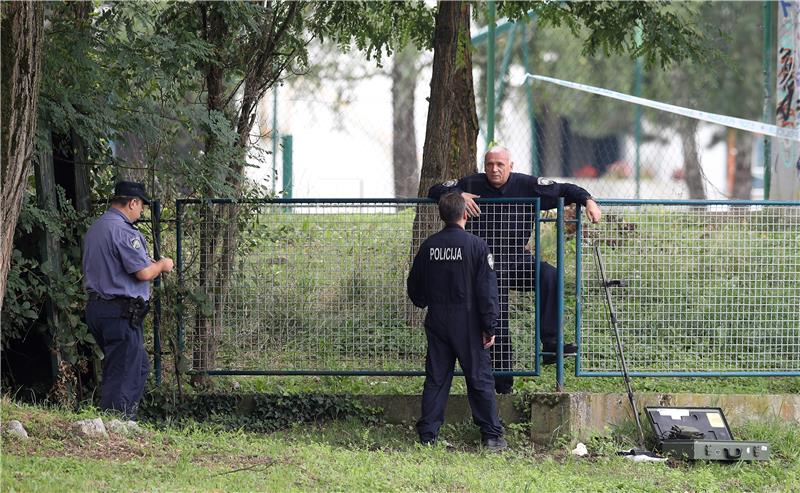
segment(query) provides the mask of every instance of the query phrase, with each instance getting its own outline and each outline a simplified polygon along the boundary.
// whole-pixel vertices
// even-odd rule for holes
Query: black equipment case
[[[646,412],[659,444],[662,453],[691,460],[756,461],[765,461],[769,459],[769,442],[735,441],[732,436],[727,422],[721,408],[679,407],[646,407]]]

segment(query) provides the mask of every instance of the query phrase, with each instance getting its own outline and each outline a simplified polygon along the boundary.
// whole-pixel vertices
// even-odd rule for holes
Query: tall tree
[[[688,58],[703,59],[705,37],[690,23],[676,13],[676,9],[691,8],[686,5],[676,6],[667,1],[595,2],[523,2],[497,1],[498,16],[505,16],[512,20],[522,19],[532,11],[537,15],[540,27],[567,25],[577,37],[586,28],[583,44],[584,53],[627,53],[633,58],[642,57],[648,67],[665,66]],[[439,2],[436,20],[436,34],[434,40],[434,73],[432,77],[429,113],[419,193],[424,195],[433,183],[465,174],[475,169],[477,128],[475,109],[474,92],[462,90],[466,86],[472,87],[472,70],[460,71],[469,58],[462,52],[469,51],[469,31],[462,17],[457,17],[456,12],[468,12],[468,6],[461,2]],[[636,26],[641,26],[642,40],[639,44],[634,37]],[[448,60],[440,60],[438,73],[436,58],[442,56]],[[459,97],[451,98],[447,92],[457,92]],[[442,146],[429,149],[429,143]],[[442,100],[452,104],[441,105]],[[461,45],[464,49],[453,49]]]
[[[244,168],[251,145],[251,133],[256,117],[256,105],[266,92],[291,72],[306,70],[306,46],[313,36],[329,39],[349,48],[351,44],[378,58],[392,46],[422,40],[428,12],[423,3],[300,2],[273,1],[264,3],[220,3],[216,2],[176,3],[169,8],[163,17],[166,25],[179,37],[193,32],[210,50],[210,56],[198,61],[205,83],[205,97],[210,124],[205,127],[204,161],[225,164],[216,179],[226,183],[233,196],[240,197],[245,187]],[[199,286],[205,307],[196,311],[194,332],[196,340],[203,342],[192,354],[195,367],[202,370],[214,368],[224,308],[228,292],[238,243],[240,206],[232,205],[203,210],[200,238]],[[213,173],[216,168],[207,165],[206,169]]]
[[[418,61],[420,52],[410,45],[395,53],[391,74],[392,84],[393,141],[392,152],[392,157],[394,176],[394,193],[396,197],[411,197],[416,195],[419,184],[419,177],[415,120],[415,93],[419,72]]]
[[[31,164],[34,151],[34,138],[36,133],[38,96],[41,77],[41,60],[43,33],[43,3],[26,1],[14,2],[3,2],[1,6],[2,82],[2,136],[0,143],[2,150],[2,193],[0,197],[0,309],[2,307],[13,246],[14,233],[28,179],[32,171]]]
[[[426,196],[429,188],[446,177],[459,177],[475,171],[477,147],[478,125],[473,84],[470,32],[470,3],[445,1],[439,3],[436,15],[434,38],[434,55],[430,96],[419,191],[419,196]]]

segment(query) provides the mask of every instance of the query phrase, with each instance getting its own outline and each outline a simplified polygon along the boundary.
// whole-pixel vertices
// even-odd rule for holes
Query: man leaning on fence
[[[432,186],[428,198],[438,199],[448,192],[458,192],[465,198],[468,214],[471,218],[468,229],[487,241],[495,260],[499,286],[500,315],[495,346],[491,349],[494,370],[512,371],[513,352],[509,335],[508,302],[509,290],[532,291],[534,287],[534,257],[526,247],[530,239],[533,227],[533,216],[530,206],[511,204],[486,204],[483,212],[474,199],[482,197],[487,199],[514,198],[540,198],[541,210],[554,209],[562,196],[567,204],[578,203],[585,206],[587,215],[592,222],[599,222],[601,215],[600,208],[585,189],[571,183],[557,183],[551,180],[514,172],[509,150],[499,145],[488,149],[484,159],[485,173],[479,173]],[[554,267],[544,261],[540,263],[541,318],[541,338],[544,352],[557,352],[558,308],[557,275]],[[513,384],[513,376],[496,375],[495,388],[498,393],[511,393]],[[574,344],[564,344],[564,354],[573,354],[578,350]],[[546,364],[555,363],[555,356],[549,355],[542,360]]]
[[[422,414],[416,426],[422,444],[435,444],[442,425],[456,360],[458,360],[465,376],[469,401],[474,421],[480,428],[483,446],[490,450],[499,451],[507,448],[503,428],[498,418],[488,349],[494,342],[494,332],[498,317],[497,281],[493,268],[493,260],[485,241],[465,231],[467,216],[465,200],[459,193],[449,193],[439,199],[439,215],[446,224],[444,228],[424,241],[414,259],[407,282],[408,295],[415,306],[428,309],[424,323],[428,342],[425,371],[426,375],[422,397]]]
[[[104,354],[102,368],[101,409],[119,411],[126,419],[134,419],[149,370],[149,363],[143,341],[143,320],[149,308],[150,289],[149,282],[164,272],[171,272],[174,261],[165,257],[155,262],[148,254],[145,239],[135,226],[149,200],[141,183],[123,181],[116,184],[110,208],[91,225],[84,240],[83,262],[84,282],[89,298],[86,310],[86,320],[90,330]]]

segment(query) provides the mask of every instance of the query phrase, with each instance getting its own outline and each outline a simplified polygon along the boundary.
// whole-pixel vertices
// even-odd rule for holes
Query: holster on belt
[[[135,298],[129,298],[127,301],[127,307],[123,306],[122,315],[121,313],[122,318],[130,319],[133,325],[141,325],[146,315],[149,311],[149,302],[140,297]]]

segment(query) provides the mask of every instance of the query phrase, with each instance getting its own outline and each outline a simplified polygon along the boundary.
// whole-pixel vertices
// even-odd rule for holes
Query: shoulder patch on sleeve
[[[545,178],[539,177],[537,181],[539,185],[544,186],[553,185],[555,182],[553,180]]]
[[[457,185],[458,181],[459,180],[453,179],[441,183],[445,187],[453,187]]]
[[[135,237],[131,237],[130,243],[132,248],[137,249],[141,248],[142,246],[140,241],[139,238],[134,236]]]
[[[493,256],[490,252],[488,255],[487,253],[487,261],[489,266],[491,270],[494,270],[494,261]]]

